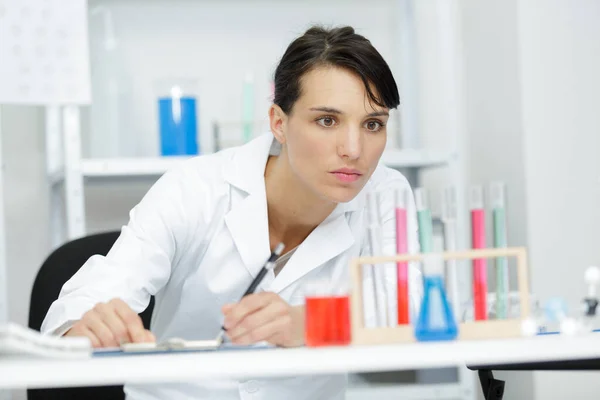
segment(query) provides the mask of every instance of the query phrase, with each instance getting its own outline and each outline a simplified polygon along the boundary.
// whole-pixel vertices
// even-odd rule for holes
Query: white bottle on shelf
[[[92,37],[90,46],[92,83],[92,104],[90,110],[90,136],[88,152],[90,157],[97,158],[129,157],[137,155],[133,125],[133,108],[130,83],[130,77],[123,68],[119,45],[115,32],[112,15],[109,9],[103,6],[98,6],[90,9],[90,17],[100,16],[102,25],[102,37],[99,39]]]

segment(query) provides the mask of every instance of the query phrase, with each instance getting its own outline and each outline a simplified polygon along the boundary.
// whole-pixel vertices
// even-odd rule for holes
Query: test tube
[[[383,255],[383,249],[381,236],[382,230],[380,219],[379,204],[376,192],[371,192],[366,195],[367,205],[367,226],[369,246],[370,247],[372,256],[379,256]],[[375,306],[377,318],[377,326],[388,326],[387,309],[387,297],[386,279],[384,266],[380,265],[374,265],[369,267],[373,270],[372,276],[373,280],[373,286],[375,298]]]
[[[408,208],[409,191],[405,188],[400,188],[395,191],[395,211],[396,233],[396,254],[408,254],[407,206]],[[397,321],[398,325],[410,324],[410,311],[409,289],[408,262],[398,262],[396,266],[397,272]]]
[[[482,186],[472,186],[470,192],[471,227],[472,239],[472,249],[484,249],[486,245],[485,222],[485,213]],[[487,320],[487,266],[486,259],[473,259],[473,280],[474,312],[475,320]]]
[[[415,191],[415,197],[417,213],[417,217],[419,230],[419,240],[421,253],[428,253],[433,252],[433,234],[432,221],[426,189],[422,188],[417,188]]]
[[[442,217],[445,251],[457,251],[457,195],[455,187],[447,187],[443,189],[442,201]],[[458,279],[457,260],[451,259],[446,262],[446,286],[448,295],[455,317],[459,319],[460,313],[460,300]]]
[[[493,218],[494,248],[507,248],[507,242],[506,216],[505,197],[505,185],[501,182],[495,182],[490,185],[490,196]],[[496,319],[503,319],[508,317],[509,307],[509,297],[508,299],[509,287],[508,260],[506,257],[499,257],[495,260],[496,272]]]

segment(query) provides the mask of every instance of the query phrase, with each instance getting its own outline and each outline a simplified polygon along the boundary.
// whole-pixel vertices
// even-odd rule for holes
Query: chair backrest
[[[90,235],[64,244],[49,255],[42,265],[36,277],[31,294],[28,326],[33,329],[40,330],[43,321],[51,305],[57,298],[64,283],[69,280],[92,255],[106,255],[109,251],[119,236],[119,231]],[[29,400],[60,400],[80,399],[93,400],[97,399],[110,400],[121,400],[125,398],[122,386],[106,386],[102,387],[89,387],[46,389],[31,389],[27,391]],[[148,308],[140,314],[145,327],[149,329],[151,316],[155,300],[152,298]]]

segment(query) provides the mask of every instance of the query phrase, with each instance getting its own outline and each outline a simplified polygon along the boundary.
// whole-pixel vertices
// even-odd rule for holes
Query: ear
[[[278,142],[282,144],[286,142],[285,134],[287,121],[288,117],[278,105],[274,104],[269,108],[270,127],[271,131]]]

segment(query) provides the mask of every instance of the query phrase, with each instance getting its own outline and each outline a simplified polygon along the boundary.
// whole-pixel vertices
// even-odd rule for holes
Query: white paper
[[[91,99],[87,12],[87,1],[81,0],[0,0],[0,104],[46,105],[51,104],[89,104]]]
[[[86,358],[91,356],[92,347],[89,339],[82,337],[60,337],[44,335],[37,331],[14,323],[8,323],[0,326],[0,358],[15,356],[22,356],[48,358]]]

